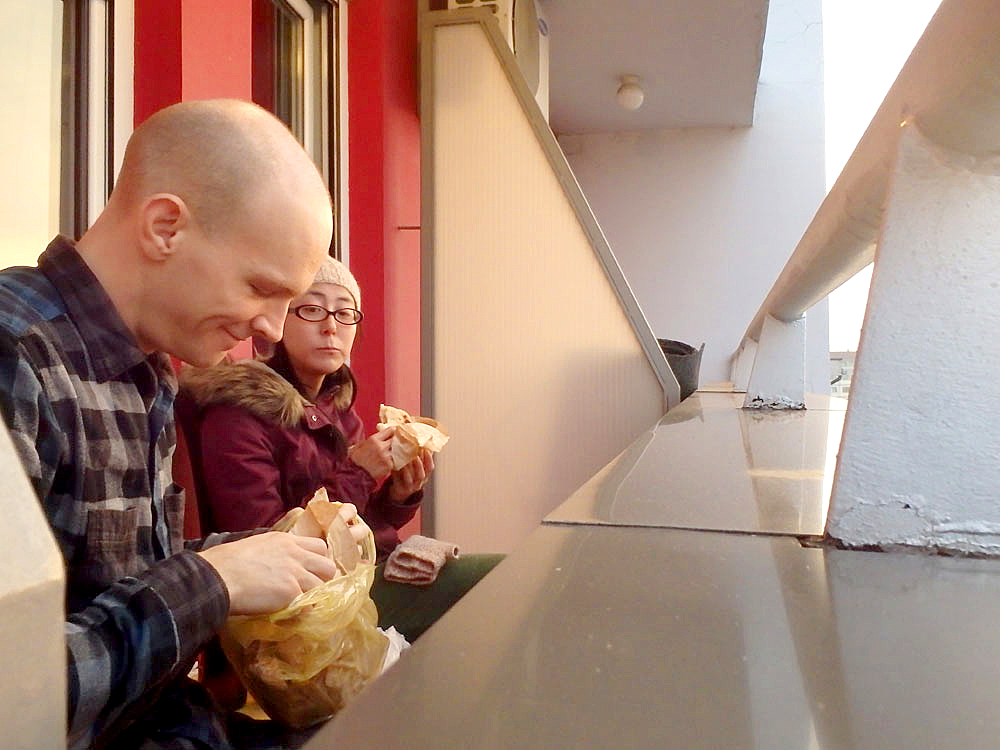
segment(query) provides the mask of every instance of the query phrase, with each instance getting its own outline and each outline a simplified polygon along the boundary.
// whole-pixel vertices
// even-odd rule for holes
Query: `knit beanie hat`
[[[342,263],[329,255],[321,265],[314,278],[313,283],[330,283],[342,286],[353,296],[357,309],[361,309],[361,297],[359,285],[350,270]]]

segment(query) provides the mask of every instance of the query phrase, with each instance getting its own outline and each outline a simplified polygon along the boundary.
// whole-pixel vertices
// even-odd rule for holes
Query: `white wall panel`
[[[825,193],[822,9],[820,0],[770,2],[753,126],[748,128],[705,127],[609,133],[561,134],[559,140],[657,336],[706,345],[701,364],[701,383],[729,380],[731,357],[740,345],[745,330],[821,202]],[[823,301],[809,312],[807,325],[808,391],[829,393],[829,346],[827,302]]]
[[[434,483],[434,533],[471,551],[508,551],[553,508],[660,417],[664,410],[664,390],[581,222],[481,25],[475,23],[434,27],[432,141],[431,185],[424,186],[424,199],[431,201],[432,228],[424,227],[429,278],[425,284],[425,407],[448,427],[452,440],[441,455]]]
[[[59,218],[60,133],[59,129],[62,3],[57,0],[6,0],[0,4],[0,28],[4,29],[4,42],[0,46],[0,99],[4,104],[0,127],[0,224],[3,228],[3,241],[0,245],[0,268],[15,265],[32,265],[58,230]]]

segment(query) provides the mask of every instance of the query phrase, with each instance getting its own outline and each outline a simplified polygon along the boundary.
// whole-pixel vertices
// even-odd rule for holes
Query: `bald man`
[[[287,740],[269,726],[246,727],[219,713],[201,687],[185,678],[197,653],[230,614],[266,613],[281,609],[298,594],[337,574],[322,541],[283,534],[216,535],[186,549],[182,539],[183,494],[170,478],[175,439],[172,409],[176,386],[167,353],[199,366],[217,363],[236,342],[252,336],[278,341],[290,300],[306,290],[329,247],[332,228],[331,202],[320,175],[285,126],[258,107],[234,101],[180,103],[156,113],[135,131],[127,148],[119,180],[101,216],[76,244],[56,237],[34,267],[0,271],[0,410],[65,558],[67,578],[68,740],[69,748],[181,748],[282,747]]]

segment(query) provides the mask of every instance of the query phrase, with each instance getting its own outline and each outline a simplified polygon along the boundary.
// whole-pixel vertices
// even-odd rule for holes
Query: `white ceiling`
[[[769,0],[539,0],[539,9],[548,26],[550,47],[550,123],[556,134],[672,128],[695,126],[742,126],[751,125]],[[621,74],[638,74],[645,93],[645,103],[635,112],[618,107],[615,96]]]

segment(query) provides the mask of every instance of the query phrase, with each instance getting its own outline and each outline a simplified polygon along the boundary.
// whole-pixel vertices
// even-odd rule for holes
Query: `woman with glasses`
[[[290,304],[282,339],[262,361],[245,361],[187,373],[183,387],[201,409],[199,425],[201,492],[200,502],[204,531],[233,531],[270,526],[289,509],[305,504],[319,487],[327,487],[330,498],[353,503],[374,533],[380,558],[386,555],[399,544],[397,530],[414,516],[434,465],[428,451],[398,471],[393,471],[390,449],[392,427],[366,437],[364,427],[353,406],[358,386],[347,364],[362,317],[360,288],[350,271],[338,261],[329,257],[319,270],[310,289]]]

